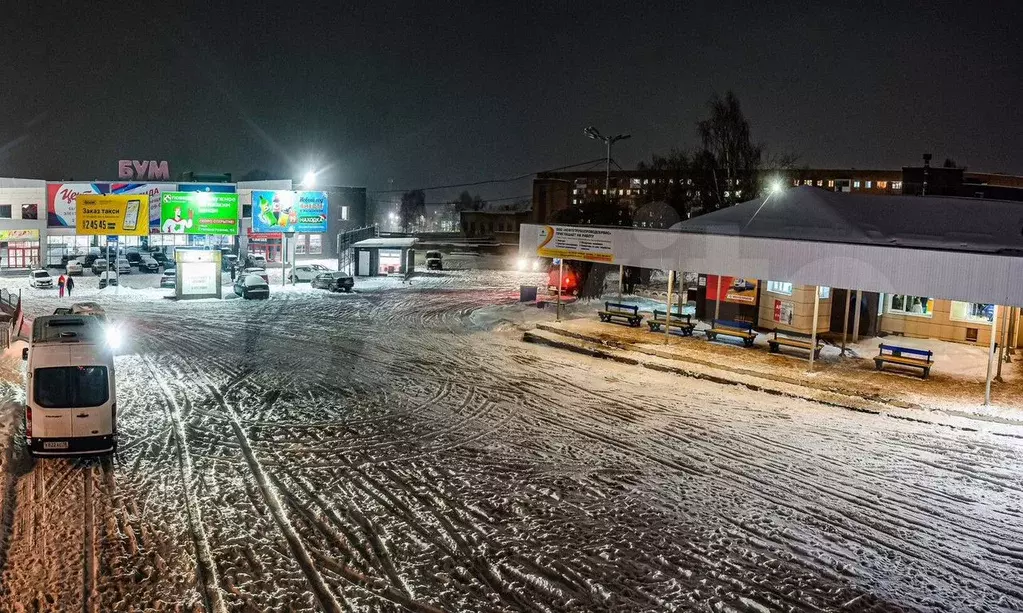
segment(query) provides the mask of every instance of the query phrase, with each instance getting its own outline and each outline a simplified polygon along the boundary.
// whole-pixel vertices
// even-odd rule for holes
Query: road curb
[[[983,431],[998,436],[1023,439],[1023,431],[1010,424],[996,424],[963,416],[947,415],[948,419],[928,418],[927,409],[905,403],[901,406],[872,399],[791,382],[791,377],[765,377],[760,373],[738,369],[724,368],[711,362],[692,360],[693,364],[740,375],[746,379],[696,371],[682,366],[669,365],[618,355],[615,351],[633,351],[659,359],[672,359],[677,362],[688,362],[677,357],[665,358],[652,351],[640,351],[631,347],[626,343],[590,339],[584,335],[559,329],[545,324],[537,324],[537,330],[572,340],[562,340],[537,332],[523,332],[522,341],[539,344],[588,356],[641,367],[654,371],[703,380],[725,385],[733,385],[768,394],[804,400],[846,410],[971,432]],[[765,383],[769,381],[794,387],[805,392],[785,390],[755,382],[759,380]]]

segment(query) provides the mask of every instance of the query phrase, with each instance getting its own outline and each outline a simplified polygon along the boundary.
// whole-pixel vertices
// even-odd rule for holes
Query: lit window
[[[800,180],[796,179],[794,180],[793,181],[793,186],[797,186],[799,185],[799,181]]]
[[[579,191],[576,187],[575,189],[574,187],[573,192],[574,195],[578,194]]]
[[[828,186],[829,188],[833,188],[835,185],[835,184],[834,180],[828,180]]]
[[[856,180],[857,181],[853,181],[853,187],[856,188],[860,188],[860,181]]]
[[[888,306],[889,313],[905,314],[926,317],[931,317],[933,312],[933,299],[926,297],[922,297],[896,294],[891,296]]]
[[[823,180],[817,180],[816,185],[818,187],[822,187],[823,185]]]
[[[737,198],[740,197],[741,197],[742,191],[740,190],[736,190],[735,195]]]
[[[892,184],[892,189],[895,190],[901,190],[902,188],[902,182],[900,181],[893,181]]]
[[[805,179],[803,182],[804,185],[812,185],[812,180],[808,179]]]
[[[691,185],[693,184],[691,179],[687,179],[686,182],[687,185]]]
[[[831,292],[831,288],[826,286],[818,286],[818,297],[822,300],[826,300],[830,299]]]
[[[972,323],[989,324],[993,322],[994,309],[992,304],[962,302],[956,301],[951,301],[950,319],[956,321],[960,321]]]
[[[349,211],[350,207],[348,206],[342,206],[341,209],[341,220],[345,221],[349,219]]]
[[[791,283],[774,281],[768,281],[767,286],[767,291],[773,293],[791,296],[793,292],[793,284]]]
[[[886,189],[887,187],[887,181],[878,181],[877,184],[878,188],[882,189]]]
[[[866,189],[871,189],[872,187],[872,181],[867,180],[865,184]]]

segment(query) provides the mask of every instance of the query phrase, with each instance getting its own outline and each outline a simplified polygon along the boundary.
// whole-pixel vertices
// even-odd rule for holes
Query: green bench
[[[691,323],[691,316],[687,314],[681,315],[676,312],[672,312],[670,324],[667,320],[667,311],[654,309],[653,316],[647,323],[651,332],[658,332],[662,327],[677,328],[683,336],[691,336],[695,328],[695,324]]]
[[[781,348],[785,347],[809,351],[813,350],[814,360],[818,359],[824,344],[819,338],[815,345],[811,344],[812,336],[801,333],[790,331],[783,331],[784,336],[779,336],[779,331],[775,329],[773,338],[768,339],[769,349],[771,353],[780,353]]]
[[[708,340],[714,341],[719,336],[728,336],[741,339],[745,347],[752,347],[757,336],[757,332],[753,330],[752,324],[742,322],[726,320],[715,320],[712,320],[712,327],[705,331]]]

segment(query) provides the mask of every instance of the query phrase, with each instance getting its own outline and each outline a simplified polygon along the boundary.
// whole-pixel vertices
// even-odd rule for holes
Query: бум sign
[[[169,169],[169,165],[167,161],[127,160],[118,160],[118,178],[124,180],[136,180],[140,181],[149,180],[169,180],[170,176]]]

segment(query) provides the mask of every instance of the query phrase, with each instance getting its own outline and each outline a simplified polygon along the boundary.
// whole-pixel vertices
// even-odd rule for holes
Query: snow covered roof
[[[688,233],[809,241],[817,241],[983,253],[1023,254],[1023,202],[946,197],[891,196],[838,193],[807,186],[800,186],[681,222],[671,229]]]
[[[418,238],[406,238],[376,238],[368,239],[354,243],[352,247],[367,248],[411,248],[418,242]]]

